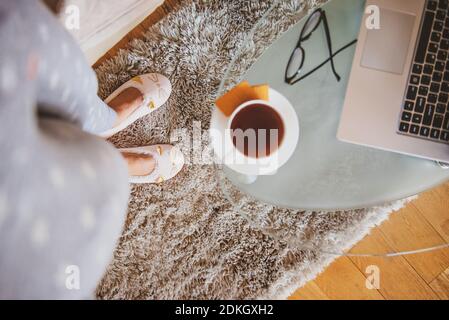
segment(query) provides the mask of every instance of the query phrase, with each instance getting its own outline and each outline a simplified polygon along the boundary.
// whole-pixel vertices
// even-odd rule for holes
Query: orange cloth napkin
[[[262,100],[269,101],[269,86],[265,84],[261,85],[252,86],[246,81],[239,84],[225,94],[223,96],[216,100],[216,105],[225,115],[229,117],[237,107],[246,102],[252,100]]]

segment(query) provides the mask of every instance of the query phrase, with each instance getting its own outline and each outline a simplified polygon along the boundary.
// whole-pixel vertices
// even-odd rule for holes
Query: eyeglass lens
[[[304,55],[303,50],[299,47],[294,50],[292,54],[287,68],[287,72],[286,74],[288,78],[291,78],[295,76],[300,68],[302,67]]]
[[[286,73],[286,77],[289,79],[295,77],[298,73],[302,67],[304,58],[304,52],[302,48],[298,46],[293,52],[290,58],[287,68]],[[300,42],[309,36],[317,27],[321,20],[321,11],[315,11],[309,18],[303,28],[301,32],[300,39],[298,44],[299,46]]]
[[[306,24],[303,28],[302,32],[301,33],[301,40],[309,36],[317,27],[320,22],[322,12],[320,11],[315,11],[310,17],[307,21]]]

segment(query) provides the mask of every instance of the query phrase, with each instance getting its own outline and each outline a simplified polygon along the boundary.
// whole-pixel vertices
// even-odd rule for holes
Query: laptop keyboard
[[[449,0],[429,0],[426,5],[421,32],[413,63],[408,86],[399,121],[399,133],[439,142],[449,143],[449,24]]]

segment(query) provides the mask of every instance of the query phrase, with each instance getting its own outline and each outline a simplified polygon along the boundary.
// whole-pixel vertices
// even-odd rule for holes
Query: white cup
[[[296,114],[292,117],[290,109],[282,108],[264,100],[252,100],[244,103],[235,109],[228,119],[224,139],[225,156],[224,163],[231,167],[236,171],[244,176],[240,179],[242,183],[251,183],[255,181],[257,176],[275,174],[277,170],[286,162],[282,160],[284,154],[291,154],[297,143],[297,137],[291,134],[298,126]],[[283,127],[283,136],[278,146],[276,131],[267,132],[266,130],[253,130],[253,133],[245,131],[243,135],[249,139],[255,139],[255,135],[260,134],[265,135],[270,135],[271,147],[275,141],[277,146],[272,152],[266,153],[264,148],[258,150],[259,152],[258,157],[247,155],[233,143],[233,136],[237,133],[230,128],[234,120],[240,113],[244,109],[254,105],[260,105],[268,107],[274,110],[280,117]],[[249,140],[249,143],[255,143],[255,140]],[[237,138],[237,143],[243,141]],[[259,143],[265,139],[259,139]]]

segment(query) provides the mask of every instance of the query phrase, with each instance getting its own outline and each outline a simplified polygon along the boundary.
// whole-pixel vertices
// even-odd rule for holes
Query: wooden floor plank
[[[293,294],[289,298],[289,300],[326,300],[330,299],[326,295],[319,287],[315,282],[316,281],[309,281],[309,282],[304,285],[304,286],[300,288]]]
[[[384,300],[383,296],[376,290],[368,289],[365,284],[366,278],[347,257],[340,257],[330,265],[326,271],[318,276],[314,281],[321,291],[330,299],[353,300]]]
[[[446,184],[424,193],[420,195],[418,199],[411,204],[416,207],[426,219],[447,243],[449,243],[449,184]]]
[[[437,293],[441,299],[448,300],[449,298],[449,268],[448,268],[437,277],[430,283],[431,288]]]
[[[395,252],[408,251],[442,245],[445,241],[414,205],[410,205],[399,212],[391,215],[390,219],[383,223],[379,228],[390,246],[394,249]],[[426,253],[409,255],[403,256],[407,261],[428,284],[449,266],[449,249],[445,249]]]
[[[350,258],[361,272],[366,272],[368,266],[376,266],[380,272],[380,285],[379,292],[387,299],[438,299],[438,297],[429,286],[419,275],[403,256],[389,258],[383,257],[352,257]],[[351,253],[374,253],[383,254],[394,251],[389,244],[379,229],[374,229],[369,237],[365,238],[351,250]]]

